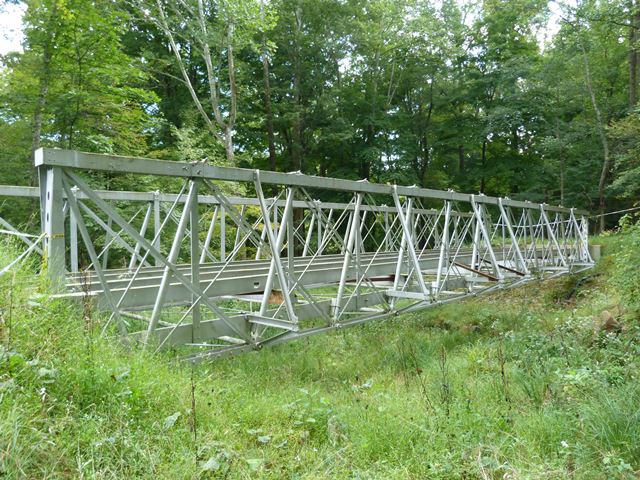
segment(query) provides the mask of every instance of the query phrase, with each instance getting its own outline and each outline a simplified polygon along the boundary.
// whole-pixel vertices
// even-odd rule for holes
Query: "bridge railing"
[[[193,358],[203,358],[271,345],[317,333],[419,309],[591,266],[586,213],[575,209],[455,192],[283,173],[58,150],[40,148],[35,155],[40,178],[41,213],[48,273],[65,298],[94,298],[99,308],[109,313],[103,329],[156,347],[183,345],[194,347]],[[138,179],[141,185],[164,184],[171,192],[102,192],[92,187],[84,172],[105,172],[116,183],[119,176]],[[329,191],[344,202],[322,202]]]

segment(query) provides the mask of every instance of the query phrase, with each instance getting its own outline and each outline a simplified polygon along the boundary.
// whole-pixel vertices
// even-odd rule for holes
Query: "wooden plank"
[[[458,262],[453,262],[453,265],[457,266],[464,269],[472,272],[476,274],[484,277],[492,281],[498,282],[498,278],[495,277],[482,271],[475,269],[468,265]]]

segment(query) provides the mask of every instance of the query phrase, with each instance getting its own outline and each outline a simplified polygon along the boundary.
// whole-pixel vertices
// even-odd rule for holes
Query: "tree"
[[[237,48],[243,48],[248,43],[261,20],[259,3],[252,1],[227,0],[220,2],[200,0],[183,0],[176,2],[157,0],[152,2],[142,0],[137,5],[146,20],[153,21],[163,33],[174,56],[182,81],[188,90],[194,104],[211,134],[224,145],[227,161],[234,163],[234,145],[233,140],[238,112],[238,69],[235,52]],[[204,64],[204,69],[197,68],[194,63],[198,56]],[[207,96],[207,101],[202,100],[201,96]],[[205,91],[207,95],[202,95],[200,91]]]
[[[107,1],[90,2],[82,0],[54,0],[28,2],[25,17],[25,53],[6,57],[7,81],[2,93],[2,109],[13,123],[31,118],[32,132],[31,151],[43,144],[94,151],[114,151],[141,154],[146,151],[146,136],[144,132],[149,120],[148,107],[157,101],[157,97],[140,86],[147,80],[136,62],[123,53],[120,38],[126,19],[126,13],[116,9]]]

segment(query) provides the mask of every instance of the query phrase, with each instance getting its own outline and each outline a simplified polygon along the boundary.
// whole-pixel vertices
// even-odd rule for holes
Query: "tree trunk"
[[[274,134],[273,118],[270,89],[269,68],[269,55],[267,43],[267,34],[263,32],[262,58],[263,74],[263,83],[266,121],[269,158],[269,170],[276,171],[276,158]],[[264,22],[265,16],[265,0],[261,0],[260,7],[261,20]]]
[[[559,157],[560,165],[560,204],[564,206],[565,182],[565,162],[564,149],[562,148],[560,130],[559,120],[556,116],[555,127],[555,136],[560,146],[560,153]]]
[[[638,100],[637,92],[638,84],[638,74],[640,53],[638,47],[638,43],[640,40],[638,32],[640,28],[640,3],[637,1],[632,4],[632,8],[633,8],[629,30],[629,108],[634,108]]]
[[[481,159],[481,176],[480,189],[480,193],[484,193],[485,189],[485,174],[486,158],[486,154],[487,140],[485,139],[482,144]]]
[[[42,126],[42,119],[49,87],[50,77],[51,50],[48,44],[45,47],[43,54],[43,68],[39,83],[39,91],[34,111],[33,124],[32,150],[39,149],[40,145]]]
[[[629,56],[629,108],[634,108],[637,101],[637,85],[638,57],[638,53],[635,48],[632,47]],[[635,33],[636,31],[634,27],[630,27],[630,43],[633,45],[635,42]]]
[[[225,129],[224,136],[224,141],[226,157],[229,162],[233,162],[234,158],[233,143],[233,130],[231,126],[227,125]]]
[[[302,10],[298,6],[295,11],[295,41],[294,64],[294,80],[293,78],[295,112],[294,121],[292,127],[292,158],[294,170],[302,171],[302,118],[301,95],[301,83],[300,46],[299,44],[302,27]]]
[[[58,2],[53,2],[52,10],[49,17],[48,26],[46,29],[47,33],[43,46],[42,63],[42,70],[39,81],[39,91],[34,110],[33,121],[32,152],[41,147],[41,140],[43,117],[46,106],[51,77],[51,64],[53,57],[53,46],[58,30],[54,25],[55,20],[58,12],[57,10]],[[36,185],[38,175],[34,172],[31,179],[32,185]]]
[[[262,61],[263,65],[263,74],[265,110],[268,143],[269,159],[269,164],[270,170],[275,171],[276,169],[276,158],[274,134],[273,117],[270,92],[269,67],[269,62],[266,47],[263,52],[263,57]]]
[[[464,146],[459,144],[458,149],[458,157],[459,165],[458,163],[459,170],[459,174],[463,174],[465,169],[465,159]]]
[[[605,193],[606,183],[610,167],[610,158],[608,141],[604,127],[601,111],[598,105],[593,86],[591,77],[589,61],[587,53],[582,42],[578,41],[580,48],[582,52],[585,70],[585,80],[587,88],[596,116],[596,126],[603,150],[603,162],[599,180],[598,189],[599,202],[600,224],[599,226],[600,232],[604,231],[605,223],[604,212],[605,214]]]
[[[230,111],[229,116],[226,122],[225,133],[225,148],[227,160],[230,164],[234,164],[233,135],[233,131],[237,114],[237,92],[236,77],[233,48],[234,24],[231,20],[228,25],[227,40],[227,59],[230,90]]]
[[[427,132],[422,132],[422,138],[421,142],[422,146],[421,152],[422,156],[422,167],[420,173],[420,185],[425,188],[425,179],[426,175],[430,162],[429,146],[428,141]]]

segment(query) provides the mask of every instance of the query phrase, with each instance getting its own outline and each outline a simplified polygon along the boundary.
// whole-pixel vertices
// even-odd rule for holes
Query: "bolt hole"
[[[259,288],[260,284],[259,282],[254,282],[254,289],[255,289]]]

